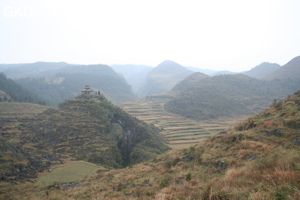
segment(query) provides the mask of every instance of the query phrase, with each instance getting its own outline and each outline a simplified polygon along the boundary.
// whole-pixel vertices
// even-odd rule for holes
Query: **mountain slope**
[[[206,78],[201,80],[195,85],[180,93],[172,100],[165,104],[165,109],[170,112],[181,115],[186,117],[200,120],[201,119],[207,119],[225,116],[243,115],[257,112],[265,108],[272,103],[273,99],[281,99],[289,93],[294,92],[293,88],[283,87],[280,82],[271,82],[254,79],[242,74],[237,74],[235,75],[223,75],[210,78]]]
[[[300,56],[294,58],[286,64],[276,71],[272,73],[268,76],[266,78],[267,80],[284,79],[299,79],[300,75]]]
[[[149,96],[155,94],[162,93],[170,90],[179,82],[188,76],[193,73],[193,72],[182,66],[172,61],[164,61],[148,73],[146,80],[137,93],[139,97]]]
[[[10,101],[25,102],[36,103],[45,105],[46,103],[45,101],[40,98],[36,95],[23,88],[20,84],[18,84],[14,81],[6,77],[7,76],[3,73],[0,73],[0,91],[6,92],[1,94],[1,101]],[[7,95],[4,94],[6,93]]]
[[[16,79],[27,77],[43,77],[44,75],[48,75],[49,71],[53,71],[69,65],[70,64],[68,64],[64,62],[38,62],[34,63],[14,64],[0,64],[0,70],[2,70],[7,76],[11,78]]]
[[[208,78],[209,76],[203,73],[197,72],[190,75],[183,80],[178,83],[172,88],[171,93],[179,93],[195,85],[196,83],[205,78]]]
[[[59,106],[59,109],[51,109],[41,114],[31,123],[24,124],[22,132],[29,141],[35,144],[35,148],[42,148],[50,152],[57,153],[70,156],[79,160],[83,160],[108,166],[120,167],[142,161],[160,153],[168,149],[161,137],[155,128],[148,125],[132,117],[117,107],[108,102],[104,96],[100,96],[86,97],[84,96],[68,100]]]
[[[280,68],[280,65],[273,63],[264,62],[259,65],[246,72],[242,73],[244,74],[254,78],[261,79],[265,78],[266,77]]]
[[[12,185],[4,185],[1,195],[14,199],[28,197],[35,199],[116,199],[172,199],[176,200],[183,199],[197,199],[201,200],[212,199],[221,199],[242,200],[251,199],[255,200],[266,199],[298,199],[300,195],[300,134],[299,130],[300,124],[300,91],[292,95],[285,100],[275,103],[263,112],[251,117],[232,128],[218,134],[197,145],[183,150],[173,151],[158,157],[149,162],[122,169],[107,171],[99,170],[96,176],[85,180],[84,184],[68,190],[68,187],[39,187],[37,190],[35,185],[28,185],[11,189]]]
[[[26,78],[18,79],[17,82],[47,100],[51,105],[56,106],[60,103],[69,98],[72,98],[78,95],[80,91],[85,84],[89,84],[94,90],[99,90],[106,95],[108,99],[115,103],[125,102],[130,101],[135,101],[136,97],[133,93],[130,86],[129,86],[124,78],[120,76],[112,69],[106,65],[69,65],[61,68],[49,70],[45,72],[41,72],[40,75],[44,78]]]
[[[53,165],[58,163],[62,163],[69,158],[77,160],[82,160],[98,164],[109,167],[124,167],[147,160],[169,149],[160,133],[158,129],[143,122],[131,116],[124,111],[110,103],[103,95],[89,95],[67,100],[57,108],[52,108],[48,109],[31,107],[32,109],[23,114],[15,112],[18,106],[23,113],[29,105],[24,105],[20,103],[14,107],[8,108],[16,103],[0,103],[0,105],[9,104],[6,109],[1,110],[0,133],[0,157],[1,161],[0,166],[0,174],[1,180],[12,181],[26,181],[37,176],[37,173],[43,171]],[[32,112],[31,116],[28,112]]]

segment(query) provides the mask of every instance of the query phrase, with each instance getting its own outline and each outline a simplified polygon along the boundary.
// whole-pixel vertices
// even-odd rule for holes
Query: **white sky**
[[[40,61],[56,62],[61,61],[79,64],[142,64],[155,66],[165,60],[172,60],[182,65],[221,70],[241,71],[248,70],[265,61],[274,62],[283,65],[293,58],[300,55],[300,0],[180,0],[87,0],[0,0],[0,63],[24,63]]]

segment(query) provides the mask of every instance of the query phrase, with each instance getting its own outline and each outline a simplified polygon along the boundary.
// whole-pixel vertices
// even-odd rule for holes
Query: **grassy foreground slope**
[[[123,169],[104,171],[98,171],[96,176],[86,180],[83,185],[67,190],[60,188],[39,187],[31,185],[23,186],[16,186],[2,185],[3,190],[0,197],[29,199],[150,199],[197,199],[201,200],[210,199],[227,199],[236,200],[251,199],[255,200],[268,199],[299,199],[300,195],[300,90],[295,95],[289,96],[286,100],[275,103],[263,112],[251,117],[228,130],[210,138],[198,145],[182,150],[173,151],[147,162]]]

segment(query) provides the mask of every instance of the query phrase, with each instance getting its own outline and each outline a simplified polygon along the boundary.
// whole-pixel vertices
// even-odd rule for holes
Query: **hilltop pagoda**
[[[94,90],[91,89],[89,85],[85,85],[83,90],[81,90],[81,94],[84,95],[88,95],[95,94]]]

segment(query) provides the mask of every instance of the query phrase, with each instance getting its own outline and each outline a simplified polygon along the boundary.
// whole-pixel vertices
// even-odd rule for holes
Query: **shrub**
[[[160,183],[160,187],[165,188],[163,187],[168,187],[170,183],[170,179],[168,178],[163,178]]]
[[[190,181],[192,178],[191,172],[190,174],[189,172],[186,176],[186,181]]]

